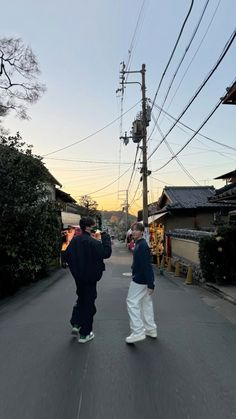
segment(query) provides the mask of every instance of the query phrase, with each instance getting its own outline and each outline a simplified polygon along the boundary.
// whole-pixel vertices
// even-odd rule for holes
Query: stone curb
[[[220,290],[217,286],[217,285],[209,283],[202,283],[194,281],[194,283],[193,284],[201,287],[216,295],[221,298],[226,300],[232,304],[236,305],[236,298],[235,298]],[[173,273],[171,273],[164,271],[163,276],[172,278],[174,277]],[[159,268],[158,268],[155,266],[153,266],[156,274],[159,275]],[[178,277],[179,279],[182,277]]]
[[[55,268],[57,269],[53,269],[49,272],[48,276],[43,278],[36,282],[32,282],[26,286],[23,286],[18,289],[13,295],[7,296],[0,299],[0,310],[1,310],[11,302],[16,300],[16,298],[22,296],[22,298],[28,299],[27,298],[29,294],[31,299],[43,292],[49,287],[59,280],[64,276],[64,272],[65,270],[61,268]]]
[[[236,305],[236,298],[235,298],[220,290],[215,284],[208,283],[204,283],[199,285],[213,293],[218,295],[219,297],[224,299],[235,305]]]

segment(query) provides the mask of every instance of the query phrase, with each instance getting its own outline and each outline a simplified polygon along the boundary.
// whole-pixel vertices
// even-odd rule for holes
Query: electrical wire
[[[208,136],[204,135],[200,133],[198,135],[216,144],[227,148],[231,150],[236,151],[236,148],[233,147],[226,144],[213,139]],[[178,119],[176,118],[163,109],[162,108],[162,112],[166,115],[169,116],[172,120],[177,121],[177,124],[179,124],[183,126],[193,132],[195,132],[195,130],[188,125],[185,124],[180,121],[176,120]],[[155,104],[155,107],[159,109],[161,108],[159,106]],[[184,132],[186,132],[185,130]]]
[[[170,184],[159,179],[151,175],[150,174],[150,178],[151,178],[158,181],[159,182],[164,184],[168,186],[175,186],[172,184]]]
[[[204,146],[204,149],[197,147],[193,147],[199,150],[200,148],[201,152],[199,153],[206,153],[206,150],[210,152],[213,152],[218,154],[224,157],[225,157],[229,158],[227,154],[228,153],[223,153],[218,150],[216,150],[208,146],[202,142],[197,138],[196,139],[200,144]],[[177,125],[178,128],[183,132],[187,134],[188,134],[188,131],[184,129],[180,126],[179,127],[180,121]],[[188,156],[194,154],[192,153],[191,154],[187,154],[183,156]],[[171,121],[167,116],[164,117]],[[192,129],[191,131],[195,132],[196,131]],[[199,136],[203,136],[199,133],[198,134]],[[200,154],[195,152],[194,155],[198,154]],[[215,141],[213,140],[212,140],[213,142]],[[236,150],[236,149],[234,150],[235,152]],[[176,144],[179,145],[181,144]],[[233,158],[232,160],[234,160]],[[205,151],[202,151],[203,150]]]
[[[86,172],[86,168],[76,169],[71,169],[67,167],[66,167],[62,169],[61,167],[50,167],[50,170],[57,170],[62,171],[63,169],[63,174],[66,175],[66,174],[70,174],[72,172],[77,172],[75,173],[81,172],[78,174],[85,173],[86,176],[87,175]],[[110,173],[110,166],[106,166],[108,167],[102,167],[88,168],[87,171],[91,172],[96,172],[100,171],[109,170]],[[66,173],[69,172],[71,172],[70,173]]]
[[[167,112],[170,107],[181,85],[188,71],[196,56],[202,45],[211,26],[216,14],[218,9],[221,2],[221,0],[219,0],[217,4],[211,19],[201,40],[192,58],[183,75],[175,91],[169,104],[167,108]]]
[[[140,180],[139,182],[136,189],[133,197],[130,203],[130,207],[134,201],[139,188],[140,188]]]
[[[206,84],[218,67],[227,53],[231,46],[235,38],[236,34],[236,30],[234,30],[224,47],[224,48],[216,63],[208,74],[205,78],[202,83],[188,103],[175,122],[164,136],[164,137],[154,149],[148,157],[149,160],[153,154],[154,154],[165,139],[170,133],[176,125],[177,123],[182,117],[186,112]]]
[[[99,161],[83,160],[73,159],[57,158],[45,157],[45,159],[49,159],[59,161],[65,161],[76,162],[94,164],[94,163],[99,164],[110,164],[114,165],[115,164],[119,164],[119,162],[103,161]],[[122,162],[122,165],[129,165],[132,163],[130,162]]]
[[[137,106],[140,102],[142,100],[139,100],[139,101],[125,112],[120,116],[113,120],[109,123],[100,129],[87,136],[80,140],[74,142],[66,146],[59,149],[53,151],[42,156],[42,157],[46,157],[50,155],[54,154],[60,151],[67,149],[84,141],[92,137],[101,132],[116,122],[122,117]]]
[[[120,177],[116,179],[102,188],[99,189],[95,191],[88,193],[88,195],[92,195],[100,191],[105,189],[115,183],[122,177],[131,169],[132,165],[123,173],[123,174],[119,176]]]
[[[200,186],[199,182],[195,179],[185,167],[175,154],[173,150],[167,140],[165,139],[164,141],[168,149],[172,155],[173,159],[174,157],[177,163],[180,167],[187,175],[193,182],[196,185]],[[163,138],[164,136],[164,135],[162,131],[158,125],[159,124],[156,124],[159,132],[160,133]]]
[[[132,52],[134,48],[137,33],[140,26],[141,19],[143,15],[146,2],[146,0],[143,0],[143,1],[138,17],[134,31],[128,51],[128,57],[126,63],[126,68],[129,70],[131,63]],[[121,115],[120,120],[120,138],[122,137],[123,129],[123,116],[124,96],[124,85],[122,85],[121,91],[120,112]],[[120,140],[119,155],[119,163],[121,160],[121,148],[122,140]],[[125,81],[127,82],[129,74],[127,72]],[[120,164],[119,166],[118,174],[120,177]],[[118,195],[119,193],[119,180],[118,182]]]
[[[140,174],[140,172],[138,168],[135,170],[135,174],[134,174],[129,190],[130,188],[130,192],[132,190],[134,183],[136,179],[137,174]],[[140,162],[141,158],[140,159],[139,157],[138,164],[142,163]],[[131,195],[131,192],[130,193]]]
[[[208,116],[203,122],[198,129],[192,136],[180,149],[177,153],[173,156],[163,165],[159,168],[153,171],[154,172],[160,171],[161,169],[165,167],[175,158],[180,154],[183,150],[193,139],[203,127],[213,115],[221,104],[221,99],[216,105],[209,115]]]
[[[137,22],[135,27],[133,36],[131,41],[130,46],[128,50],[128,56],[127,60],[126,67],[129,70],[131,62],[131,60],[132,52],[135,46],[135,42],[137,37],[138,30],[141,26],[141,20],[144,14],[145,4],[146,6],[146,0],[143,0],[138,17]],[[128,75],[127,73],[127,77],[128,79]]]
[[[116,193],[117,192],[114,192],[110,193],[102,195],[97,196],[93,196],[93,199],[96,199],[101,198],[107,196],[115,195]]]
[[[180,39],[182,35],[184,28],[190,15],[194,2],[194,0],[192,0],[190,6],[190,7],[183,23],[177,39],[171,54],[167,64],[164,70],[162,75],[156,92],[154,98],[152,102],[153,104],[151,110],[152,111],[154,105],[163,80],[167,70],[169,66],[174,54],[177,47]]]
[[[167,89],[161,108],[163,108],[165,104],[170,91],[174,81],[180,68],[189,49],[193,41],[200,26],[202,20],[205,13],[210,0],[206,0],[206,1],[199,19],[197,24],[195,28],[188,44],[185,49],[184,53],[181,58],[174,73],[170,83]],[[157,123],[161,114],[161,109],[158,114],[156,123]],[[154,128],[155,130],[155,126],[154,124]]]
[[[127,189],[128,190],[129,190],[133,176],[135,169],[137,157],[139,149],[139,145],[137,145],[136,150],[135,158],[134,160],[133,167],[131,175]]]
[[[204,149],[203,154],[204,152],[205,154],[207,149],[207,152],[211,152],[219,154],[220,156],[225,157],[233,161],[234,161],[236,160],[231,157],[229,157],[233,154],[232,153],[223,153],[217,150],[215,150],[212,148],[206,145],[201,141],[197,138],[196,139],[200,144],[204,146]],[[229,154],[231,155],[229,156],[228,154]]]

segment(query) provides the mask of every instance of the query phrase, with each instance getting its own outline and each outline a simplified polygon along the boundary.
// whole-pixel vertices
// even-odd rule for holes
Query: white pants
[[[126,302],[127,302],[127,306],[128,312],[130,319],[130,327],[133,334],[140,334],[145,333],[145,330],[150,331],[156,329],[156,324],[154,320],[154,315],[152,299],[151,295],[148,294],[148,290],[147,285],[138,284],[133,281],[131,281]]]

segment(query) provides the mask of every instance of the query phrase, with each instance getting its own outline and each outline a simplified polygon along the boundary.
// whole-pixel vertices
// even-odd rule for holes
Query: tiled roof
[[[156,212],[160,209],[159,205],[159,201],[155,201],[157,202],[150,203],[148,206],[148,215],[156,214]]]
[[[212,202],[223,201],[221,200],[234,201],[232,202],[236,203],[236,184],[229,184],[217,190],[216,189],[216,194],[209,200]]]
[[[60,189],[56,189],[56,197],[61,199],[63,202],[68,203],[76,203],[76,200],[69,194]]]
[[[166,207],[171,209],[192,208],[213,207],[220,206],[209,202],[208,199],[214,196],[215,192],[215,188],[212,186],[196,186],[188,187],[190,186],[168,187],[166,186],[163,191],[162,201],[166,194],[170,202]]]
[[[232,171],[227,173],[219,176],[215,178],[216,180],[219,179],[228,179],[236,176],[236,170],[234,170]]]

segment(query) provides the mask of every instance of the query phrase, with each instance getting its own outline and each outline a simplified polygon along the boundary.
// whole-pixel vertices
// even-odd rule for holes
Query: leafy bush
[[[26,146],[18,134],[14,137],[0,137],[0,174],[1,178],[0,197],[0,296],[14,292],[20,286],[38,278],[46,270],[52,259],[59,256],[61,223],[58,209],[55,204],[48,199],[48,191],[47,186],[50,181],[50,175],[38,156],[33,156],[30,148]]]
[[[236,226],[227,226],[225,227],[219,227],[216,235],[212,237],[204,237],[200,239],[199,248],[199,255],[202,273],[206,281],[222,284],[228,284],[236,281],[236,276]]]

